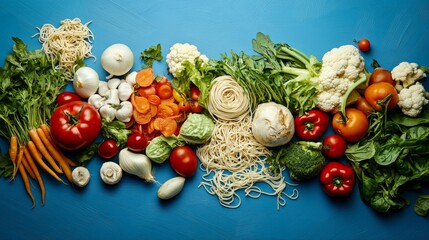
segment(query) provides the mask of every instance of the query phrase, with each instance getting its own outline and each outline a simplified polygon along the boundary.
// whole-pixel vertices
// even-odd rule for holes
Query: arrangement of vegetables
[[[224,54],[220,60],[209,59],[192,44],[175,43],[165,57],[172,80],[164,76],[156,76],[151,67],[154,61],[162,61],[161,45],[152,46],[141,53],[140,57],[147,64],[137,71],[131,71],[135,60],[132,49],[120,42],[107,47],[101,55],[101,66],[109,74],[106,80],[100,80],[97,72],[86,66],[79,66],[71,79],[66,79],[63,71],[53,68],[55,62],[49,61],[41,50],[29,51],[21,40],[16,37],[12,53],[7,56],[5,67],[0,69],[1,93],[0,119],[1,135],[10,141],[9,154],[1,157],[0,174],[13,179],[19,172],[34,206],[35,202],[30,189],[30,179],[37,180],[44,198],[45,189],[39,171],[43,170],[62,183],[59,174],[64,174],[69,182],[80,187],[85,187],[95,173],[90,173],[85,166],[96,154],[103,160],[98,176],[108,185],[118,184],[125,174],[134,175],[149,183],[157,182],[153,169],[156,165],[168,162],[177,175],[161,185],[157,193],[159,199],[168,200],[179,194],[186,184],[186,179],[193,177],[198,170],[199,161],[194,149],[208,142],[220,117],[211,104],[210,91],[217,82],[216,77],[226,77],[235,81],[247,94],[252,114],[251,137],[268,149],[270,153],[264,161],[272,174],[288,174],[291,180],[298,182],[317,179],[329,197],[347,197],[357,184],[363,201],[378,212],[386,212],[400,209],[410,203],[400,192],[404,189],[421,189],[429,179],[428,146],[429,128],[429,94],[419,81],[426,77],[427,69],[414,63],[403,62],[390,71],[377,65],[372,73],[365,68],[365,62],[361,52],[370,51],[370,42],[364,38],[355,45],[338,46],[325,53],[321,60],[306,54],[285,43],[273,43],[267,34],[258,33],[251,43],[256,55],[232,52],[228,55]],[[429,212],[429,195],[420,195],[414,207],[417,214],[424,216]],[[81,151],[76,160],[72,160],[62,151]],[[68,81],[72,81],[75,92],[62,92]],[[227,113],[231,120],[240,115],[222,110]],[[335,133],[325,136],[330,126]]]

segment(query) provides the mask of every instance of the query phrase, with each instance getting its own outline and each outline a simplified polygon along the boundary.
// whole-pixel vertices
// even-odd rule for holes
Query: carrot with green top
[[[29,131],[29,135],[31,139],[36,146],[37,148],[43,156],[49,163],[54,170],[58,173],[64,173],[56,163],[54,159],[49,152],[40,138],[35,128],[34,128]]]
[[[44,205],[46,192],[45,189],[44,183],[40,173],[32,157],[27,148],[25,148],[24,153],[24,162],[28,164],[29,165],[31,170],[34,172],[35,178],[37,181],[39,185],[41,191],[42,205]]]
[[[27,144],[29,152],[30,152],[32,157],[43,170],[44,170],[57,180],[64,183],[64,181],[47,165],[43,160],[39,154],[38,150],[35,144],[30,140]]]

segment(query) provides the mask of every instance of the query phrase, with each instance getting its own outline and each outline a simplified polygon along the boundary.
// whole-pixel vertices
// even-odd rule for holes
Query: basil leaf
[[[429,212],[429,195],[421,195],[419,196],[418,196],[415,203],[414,208],[415,213],[421,216],[428,216]]]

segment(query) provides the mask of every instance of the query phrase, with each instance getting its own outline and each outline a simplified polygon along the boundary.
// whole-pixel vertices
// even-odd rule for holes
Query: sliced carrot
[[[146,97],[133,95],[132,98],[132,103],[135,110],[141,113],[146,113],[150,111],[150,104],[147,98]]]
[[[158,107],[156,105],[152,105],[151,103],[151,108],[150,113],[151,111],[151,117],[155,117],[156,116],[158,111]]]
[[[167,118],[159,118],[159,129],[162,134],[167,137],[172,136],[176,131],[177,127],[177,123],[175,120]]]
[[[158,110],[157,117],[166,118],[164,117],[169,117],[175,115],[174,112],[174,111],[171,107],[166,104],[161,104],[158,106]]]
[[[173,97],[172,97],[165,99],[161,99],[161,104],[171,102],[169,103],[174,103],[175,102],[175,98]]]
[[[173,102],[168,102],[164,103],[164,104],[170,107],[173,111],[173,115],[178,115],[180,112],[178,104],[177,104]]]
[[[151,113],[149,112],[145,113],[141,113],[135,109],[133,111],[133,116],[135,121],[139,124],[146,124],[150,122],[152,118]]]
[[[154,127],[154,123],[155,119],[152,118],[151,120],[147,125],[147,130],[148,134],[152,134],[155,130]]]
[[[152,85],[155,79],[155,77],[153,73],[153,69],[151,68],[147,68],[138,71],[136,77],[136,83],[141,87],[146,87]]]
[[[161,103],[161,98],[157,95],[148,95],[147,98],[150,104],[157,106]]]
[[[159,126],[161,125],[159,123],[161,118],[154,118],[153,121],[153,126],[154,130],[159,131],[160,130]]]

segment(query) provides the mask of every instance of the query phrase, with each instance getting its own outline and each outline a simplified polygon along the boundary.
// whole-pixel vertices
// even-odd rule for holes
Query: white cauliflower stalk
[[[418,64],[414,63],[405,62],[401,62],[401,63],[392,69],[391,73],[393,78],[396,82],[395,88],[400,92],[402,88],[406,88],[412,85],[419,80],[425,77],[427,77],[426,76],[425,72],[421,69],[419,68]]]
[[[339,110],[344,96],[350,87],[354,88],[362,82],[365,77],[365,63],[363,58],[356,47],[352,45],[344,45],[337,48],[334,48],[323,55],[322,62],[322,66],[320,74],[316,83],[319,85],[319,93],[317,97],[317,102],[316,106],[320,109],[327,112],[335,112]],[[355,87],[354,85],[358,80],[362,80]]]
[[[403,88],[399,93],[399,100],[398,105],[403,113],[408,116],[412,117],[416,117],[422,112],[424,105],[429,104],[429,93],[425,91],[424,87],[421,83],[417,82],[407,88]]]
[[[200,58],[204,63],[207,63],[209,59],[208,59],[206,55],[202,55],[198,50],[196,46],[188,43],[176,43],[170,48],[170,52],[167,54],[166,59],[167,64],[169,69],[169,71],[175,78],[177,75],[183,68],[182,64],[187,61],[192,62],[190,63],[195,63],[196,58]]]

